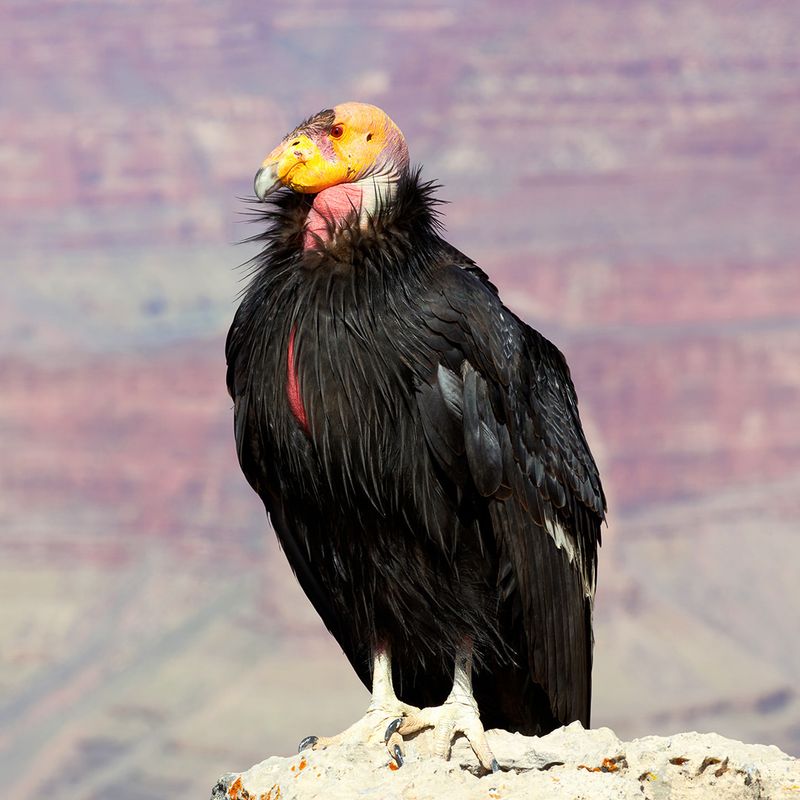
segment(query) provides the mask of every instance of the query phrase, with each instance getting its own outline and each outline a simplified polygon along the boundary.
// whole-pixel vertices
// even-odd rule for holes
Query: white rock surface
[[[456,741],[449,763],[427,755],[431,734],[426,731],[405,743],[406,764],[397,770],[383,746],[339,746],[317,751],[307,751],[289,758],[271,757],[242,773],[226,775],[213,789],[212,800],[304,800],[308,798],[382,800],[422,800],[448,798],[471,800],[550,800],[562,798],[572,800],[699,800],[704,797],[719,800],[800,800],[800,762],[772,746],[743,744],[714,734],[683,733],[668,737],[648,737],[622,743],[609,728],[586,730],[578,722],[543,737],[526,737],[501,731],[489,731],[487,735],[503,771],[484,775],[465,740]]]

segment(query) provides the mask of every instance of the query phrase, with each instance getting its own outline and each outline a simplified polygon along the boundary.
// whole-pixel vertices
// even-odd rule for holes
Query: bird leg
[[[376,649],[373,660],[371,701],[364,716],[341,733],[331,737],[308,736],[300,742],[299,750],[324,748],[331,745],[350,744],[365,744],[375,742],[386,742],[390,753],[397,761],[398,767],[403,765],[402,739],[390,741],[384,732],[391,721],[398,718],[419,713],[419,709],[397,699],[393,686],[390,651],[388,644],[381,644]]]
[[[464,735],[482,766],[489,771],[495,772],[499,770],[499,765],[489,746],[472,689],[472,643],[468,642],[456,652],[453,688],[442,706],[424,708],[392,723],[386,731],[386,738],[390,751],[402,741],[401,737],[430,727],[434,727],[433,754],[444,759],[449,759],[453,739],[460,734]]]

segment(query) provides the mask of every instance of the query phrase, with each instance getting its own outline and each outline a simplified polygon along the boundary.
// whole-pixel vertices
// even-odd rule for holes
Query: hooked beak
[[[254,192],[261,202],[283,185],[278,176],[276,163],[272,163],[263,165],[256,173],[254,181]]]
[[[254,190],[257,197],[262,201],[283,186],[289,186],[296,188],[289,176],[315,157],[319,155],[317,147],[308,136],[301,134],[285,138],[264,160],[254,179]]]
[[[350,180],[352,172],[346,159],[335,156],[331,159],[324,157],[317,143],[304,133],[295,133],[287,138],[266,157],[256,175],[254,181],[254,191],[259,200],[264,200],[284,185],[299,193],[317,193],[328,187]]]

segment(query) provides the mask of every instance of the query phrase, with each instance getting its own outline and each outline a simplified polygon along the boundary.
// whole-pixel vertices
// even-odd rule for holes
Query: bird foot
[[[488,771],[495,772],[499,771],[499,765],[488,743],[476,703],[458,699],[448,699],[442,706],[425,708],[393,721],[386,732],[386,742],[390,752],[394,752],[393,748],[402,745],[402,737],[430,727],[435,728],[432,749],[434,757],[449,759],[453,740],[459,735],[464,735],[482,766]]]
[[[399,767],[403,765],[404,756],[400,737],[390,742],[390,737],[385,733],[392,722],[399,718],[412,717],[420,713],[420,709],[397,700],[387,702],[371,703],[364,716],[339,734],[328,737],[309,736],[300,741],[299,751],[310,748],[315,750],[337,745],[372,744],[385,742],[391,755]]]

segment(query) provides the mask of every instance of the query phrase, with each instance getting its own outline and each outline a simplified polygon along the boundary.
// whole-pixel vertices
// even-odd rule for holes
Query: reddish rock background
[[[611,505],[598,591],[594,724],[613,726],[622,738],[697,728],[800,752],[798,565],[800,561],[800,6],[791,2],[422,2],[141,2],[136,4],[10,0],[0,8],[0,226],[3,286],[0,298],[0,765],[8,795],[149,800],[174,789],[205,794],[221,772],[241,769],[271,753],[288,753],[303,734],[334,732],[361,713],[366,697],[298,589],[234,460],[222,346],[250,248],[233,244],[252,232],[241,216],[260,159],[301,117],[341,101],[357,98],[384,106],[404,130],[414,158],[441,184],[448,238],[487,268],[510,306],[559,344],[568,356]]]

